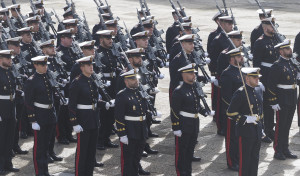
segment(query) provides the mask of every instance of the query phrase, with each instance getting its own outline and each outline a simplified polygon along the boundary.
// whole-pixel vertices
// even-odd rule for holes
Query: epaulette
[[[183,84],[179,84],[175,89],[176,90],[180,89],[181,88]]]
[[[244,90],[244,87],[242,86],[237,90],[242,91]]]
[[[126,88],[122,89],[116,94],[118,95],[123,93],[126,89]]]
[[[174,58],[176,57],[180,57],[181,56],[181,52],[179,52]]]
[[[33,79],[35,74],[31,75],[28,79],[28,80],[32,80]]]
[[[219,39],[221,35],[221,33],[217,35],[214,40]]]
[[[81,77],[81,75],[78,75],[75,79],[75,80],[79,80]]]

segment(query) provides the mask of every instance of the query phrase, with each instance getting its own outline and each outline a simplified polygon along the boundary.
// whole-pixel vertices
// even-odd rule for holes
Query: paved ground
[[[162,69],[162,71],[167,77],[158,84],[161,91],[158,95],[156,106],[163,113],[162,124],[158,125],[153,125],[152,129],[160,135],[161,137],[149,140],[153,148],[159,150],[160,154],[142,159],[142,164],[145,169],[150,171],[154,175],[160,176],[163,175],[168,176],[175,175],[174,158],[174,140],[170,126],[168,96],[168,88],[169,78],[167,69]],[[201,163],[193,163],[193,175],[224,176],[232,176],[238,174],[227,169],[226,168],[224,138],[216,135],[216,126],[211,117],[202,117],[201,121],[199,137],[198,139],[199,143],[196,148],[196,155],[202,157]],[[263,3],[266,8],[274,8],[277,19],[280,26],[279,30],[289,38],[294,39],[300,27],[297,11],[300,3],[296,0],[272,0],[269,4]],[[281,161],[273,160],[273,153],[272,145],[262,143],[260,155],[259,175],[263,176],[300,175],[300,160],[291,160]],[[203,39],[203,42],[206,47],[207,36],[216,26],[210,19],[216,12],[214,1],[202,0],[186,0],[181,2],[187,8],[186,13],[193,16],[193,24],[201,29],[200,34]],[[259,23],[256,12],[257,6],[253,4],[253,0],[228,0],[227,5],[232,6],[240,29],[244,31],[245,37],[245,41],[249,43],[249,39],[250,31]],[[64,157],[64,161],[62,162],[49,165],[50,173],[56,175],[65,176],[74,175],[74,161],[75,145],[73,144],[66,146],[56,144],[55,149],[58,155]],[[139,7],[138,0],[108,0],[111,5],[115,16],[121,17],[120,25],[124,20],[130,29],[137,22],[136,13],[136,8]],[[105,167],[100,169],[95,169],[95,175],[104,175],[111,176],[120,175],[120,149],[110,149],[105,152],[101,151],[97,151],[97,160],[105,163]],[[159,22],[158,28],[166,29],[173,22],[170,13],[171,9],[168,0],[148,0],[148,4],[151,9],[151,13],[156,16]],[[20,141],[21,147],[31,151],[27,156],[16,156],[13,161],[14,165],[22,170],[16,175],[21,176],[29,176],[34,175],[32,159],[32,154],[33,138]],[[97,14],[96,8],[92,0],[73,0],[76,4],[79,15],[84,11],[86,14],[90,28],[99,21]],[[290,149],[300,156],[300,138],[297,125],[297,120],[295,116],[291,130],[290,139]],[[58,14],[62,14],[62,8],[66,2],[62,0],[51,0],[45,1],[47,11],[54,7]],[[22,9],[26,12],[30,11],[27,1],[21,0],[27,5],[22,5]],[[206,85],[205,90],[208,96],[208,102],[210,105],[210,86]],[[113,135],[113,141],[118,142],[117,137]],[[222,1],[218,0],[220,7]]]

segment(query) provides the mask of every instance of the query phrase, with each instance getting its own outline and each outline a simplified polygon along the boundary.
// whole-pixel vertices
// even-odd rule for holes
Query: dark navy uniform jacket
[[[253,53],[254,44],[258,38],[259,38],[264,34],[262,26],[262,24],[258,25],[251,33],[250,39],[251,45],[251,52]]]
[[[262,66],[262,62],[272,64],[279,58],[279,56],[278,51],[273,47],[278,44],[277,43],[275,37],[269,37],[263,34],[259,39],[255,42],[253,50],[253,67],[257,67],[261,68],[261,71],[260,72],[262,76],[260,79],[263,84],[266,85],[270,68],[271,67]]]
[[[12,118],[15,118],[16,114],[15,113],[15,109],[16,103],[14,98],[12,97],[15,95],[16,91],[16,84],[15,79],[10,70],[9,69],[5,69],[1,67],[0,68],[0,95],[3,96],[9,96],[12,98],[8,100],[4,100],[0,99],[0,115],[3,121],[4,120]]]
[[[262,119],[261,121],[263,114],[263,101],[262,90],[258,87],[254,87],[256,88],[251,87],[246,84],[246,87],[250,103],[250,105],[252,108],[253,114],[259,115],[259,119],[261,120],[257,121],[257,125],[256,125],[252,123],[247,123],[246,120],[247,119],[246,115],[251,115],[251,114],[244,87],[239,88],[234,94],[233,96],[227,112],[228,118],[232,118],[231,119],[236,121],[236,130],[237,136],[246,137],[257,137],[257,139],[261,139],[262,135]]]
[[[82,74],[81,74],[75,78],[72,82],[70,86],[70,92],[69,105],[68,103],[69,109],[69,113],[71,124],[74,126],[79,124],[84,130],[87,129],[94,129],[98,128],[100,124],[99,117],[99,108],[103,108],[104,107],[106,102],[102,101],[98,101],[99,95],[97,87],[91,77],[89,78]],[[83,105],[92,105],[95,107],[92,109],[78,109],[77,106],[78,104]]]
[[[53,107],[54,101],[54,91],[50,84],[46,74],[40,74],[36,72],[27,80],[27,81],[25,85],[25,106],[27,111],[28,117],[30,122],[36,122],[36,120],[39,125],[43,125],[52,124],[56,123],[56,114],[54,106]],[[51,105],[48,109],[40,108],[35,106],[34,103],[38,103],[46,105]]]
[[[281,106],[285,106],[287,105],[292,106],[296,105],[297,101],[297,70],[296,68],[290,60],[284,59],[284,58],[280,56],[279,60],[274,63],[270,70],[269,76],[268,79],[268,88],[267,93],[269,102],[273,105],[278,104]],[[295,85],[294,89],[286,89],[278,88],[277,86],[278,84],[285,85]]]
[[[147,110],[147,105],[146,100],[144,100],[141,96],[138,91],[138,89],[135,89],[125,88],[118,93],[116,97],[115,103],[115,116],[118,134],[119,137],[125,136],[126,134],[129,139],[134,139],[143,140],[148,138],[148,133],[146,120],[143,120],[141,116],[146,116]],[[140,121],[133,121],[125,120],[125,116],[140,117]]]
[[[168,54],[170,54],[170,50],[172,46],[172,42],[177,35],[179,35],[179,28],[175,26],[178,25],[178,22],[174,22],[170,27],[169,26],[166,32],[166,49]]]
[[[194,118],[189,117],[185,117],[180,114],[180,111],[182,111],[193,114],[197,114],[199,113],[203,115],[205,115],[206,111],[202,106],[200,103],[200,98],[196,93],[195,84],[191,85],[186,83],[183,83],[183,84],[177,87],[172,94],[171,113],[172,128],[174,131],[179,130],[180,130],[184,133],[190,133],[199,132],[199,118],[198,116]]]

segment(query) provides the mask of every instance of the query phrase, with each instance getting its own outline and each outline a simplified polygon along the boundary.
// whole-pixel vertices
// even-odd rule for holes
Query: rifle
[[[109,5],[108,4],[107,0],[105,0],[106,6],[107,4],[108,12],[109,13],[112,18],[113,16],[113,14]]]
[[[21,67],[20,63],[15,64],[14,62],[11,67],[12,75],[13,73],[14,78],[16,78],[17,84],[20,90],[23,90],[24,84],[24,83],[23,79],[28,77],[26,76],[22,74],[21,74],[19,70],[20,70],[22,66]]]
[[[5,14],[7,24],[9,28],[9,33],[12,38],[19,36],[17,34],[17,28],[15,27],[13,22],[12,21],[12,20],[7,13],[3,13]],[[3,0],[1,0],[1,4],[2,8],[6,8],[6,6]]]
[[[125,27],[126,37],[128,38],[130,47],[132,48],[136,48],[135,44],[131,35],[130,34],[126,25],[124,21],[123,23]]]
[[[186,18],[186,14],[183,7],[181,5],[179,1],[177,1],[177,3],[184,18],[185,16]]]
[[[58,16],[55,10],[53,9],[52,9],[56,18],[58,22],[58,26],[63,30],[65,30],[65,27]]]
[[[85,13],[83,11],[83,19],[84,25],[83,26],[86,32],[87,32],[87,36],[88,40],[93,40],[92,35],[90,31],[89,26],[86,19]]]
[[[104,6],[104,3],[100,0],[99,0],[100,6]]]
[[[73,17],[76,19],[80,20],[80,19],[76,12],[75,7],[75,2],[74,4],[73,0],[71,0],[71,4],[68,0],[65,0],[68,7],[71,7]]]
[[[236,21],[231,8],[230,7],[231,15],[231,19],[232,17],[234,27],[233,30],[237,31],[238,29]]]
[[[57,80],[57,78],[59,74],[56,72],[52,72],[54,71],[47,70],[46,75],[51,86],[52,87],[53,87],[55,92],[59,97],[59,99],[63,102],[61,103],[66,104],[67,102],[66,98],[64,96],[61,92],[59,86],[62,86],[62,84],[60,84]]]
[[[174,9],[179,22],[181,23],[185,23],[184,22],[181,15],[174,4],[175,3],[171,0],[168,1],[170,2],[173,9]]]
[[[105,85],[102,80],[102,75],[100,72],[99,74],[93,73],[91,76],[91,77],[94,81],[94,82],[99,90],[102,92],[107,102],[108,100],[108,103],[111,99],[112,101],[112,99],[108,93],[107,92],[105,88]]]
[[[197,79],[194,85],[194,86],[196,90],[197,95],[199,96],[201,100],[204,105],[205,108],[207,112],[211,112],[211,111],[205,99],[207,96],[204,92],[202,88],[203,86],[204,88],[204,84],[199,82],[198,83]],[[186,60],[188,60],[188,58],[186,53],[182,48],[182,52]]]
[[[215,0],[216,6],[216,7],[219,11],[220,13],[224,13],[223,12],[219,6],[216,0]]]
[[[275,33],[275,35],[274,33],[276,39],[278,43],[282,43],[286,38],[285,36],[279,33],[276,25],[274,25],[271,21],[270,24],[271,24],[273,29],[274,29]],[[265,17],[266,18],[268,18],[268,16],[265,11],[265,9],[264,9],[259,1],[260,0],[255,0],[260,9],[262,10]]]
[[[228,17],[229,14],[227,8],[226,1],[224,0],[222,0],[225,11],[225,13]]]
[[[107,29],[103,18],[101,14],[104,14],[104,11],[103,10],[96,0],[94,0],[95,3],[97,7],[98,12],[98,16],[100,20],[100,25],[101,25],[103,29]]]

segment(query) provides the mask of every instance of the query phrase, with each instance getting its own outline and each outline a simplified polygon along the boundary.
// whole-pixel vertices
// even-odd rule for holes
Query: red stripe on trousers
[[[78,169],[80,154],[80,133],[77,133],[77,149],[76,160],[76,164],[75,168],[76,166],[76,171],[75,175],[78,176]]]
[[[216,113],[216,117],[217,127],[220,131],[221,126],[220,123],[219,115],[220,111],[220,88],[217,88],[217,102]]]
[[[34,149],[33,153],[34,151],[33,156],[35,171],[36,175],[38,175],[39,174],[37,162],[36,158],[37,146],[37,132],[38,131],[34,130]]]
[[[56,139],[58,139],[60,135],[59,131],[58,124],[56,124]]]
[[[124,153],[123,148],[123,143],[120,142],[121,148],[121,175],[123,176],[124,174],[124,160],[123,151]]]
[[[239,159],[239,176],[242,176],[242,138],[240,135],[239,140],[239,156],[240,154]]]
[[[275,153],[277,152],[276,148],[278,144],[278,138],[279,126],[279,122],[280,118],[279,115],[279,111],[276,111],[276,121],[275,134],[274,145],[273,146]]]
[[[226,145],[226,154],[228,162],[229,167],[232,167],[232,163],[230,155],[230,143],[231,127],[231,121],[228,117],[227,120],[227,130]]]
[[[175,164],[177,176],[180,176],[180,173],[178,167],[178,163],[179,151],[178,136],[175,137],[176,142],[176,146],[175,159]]]

